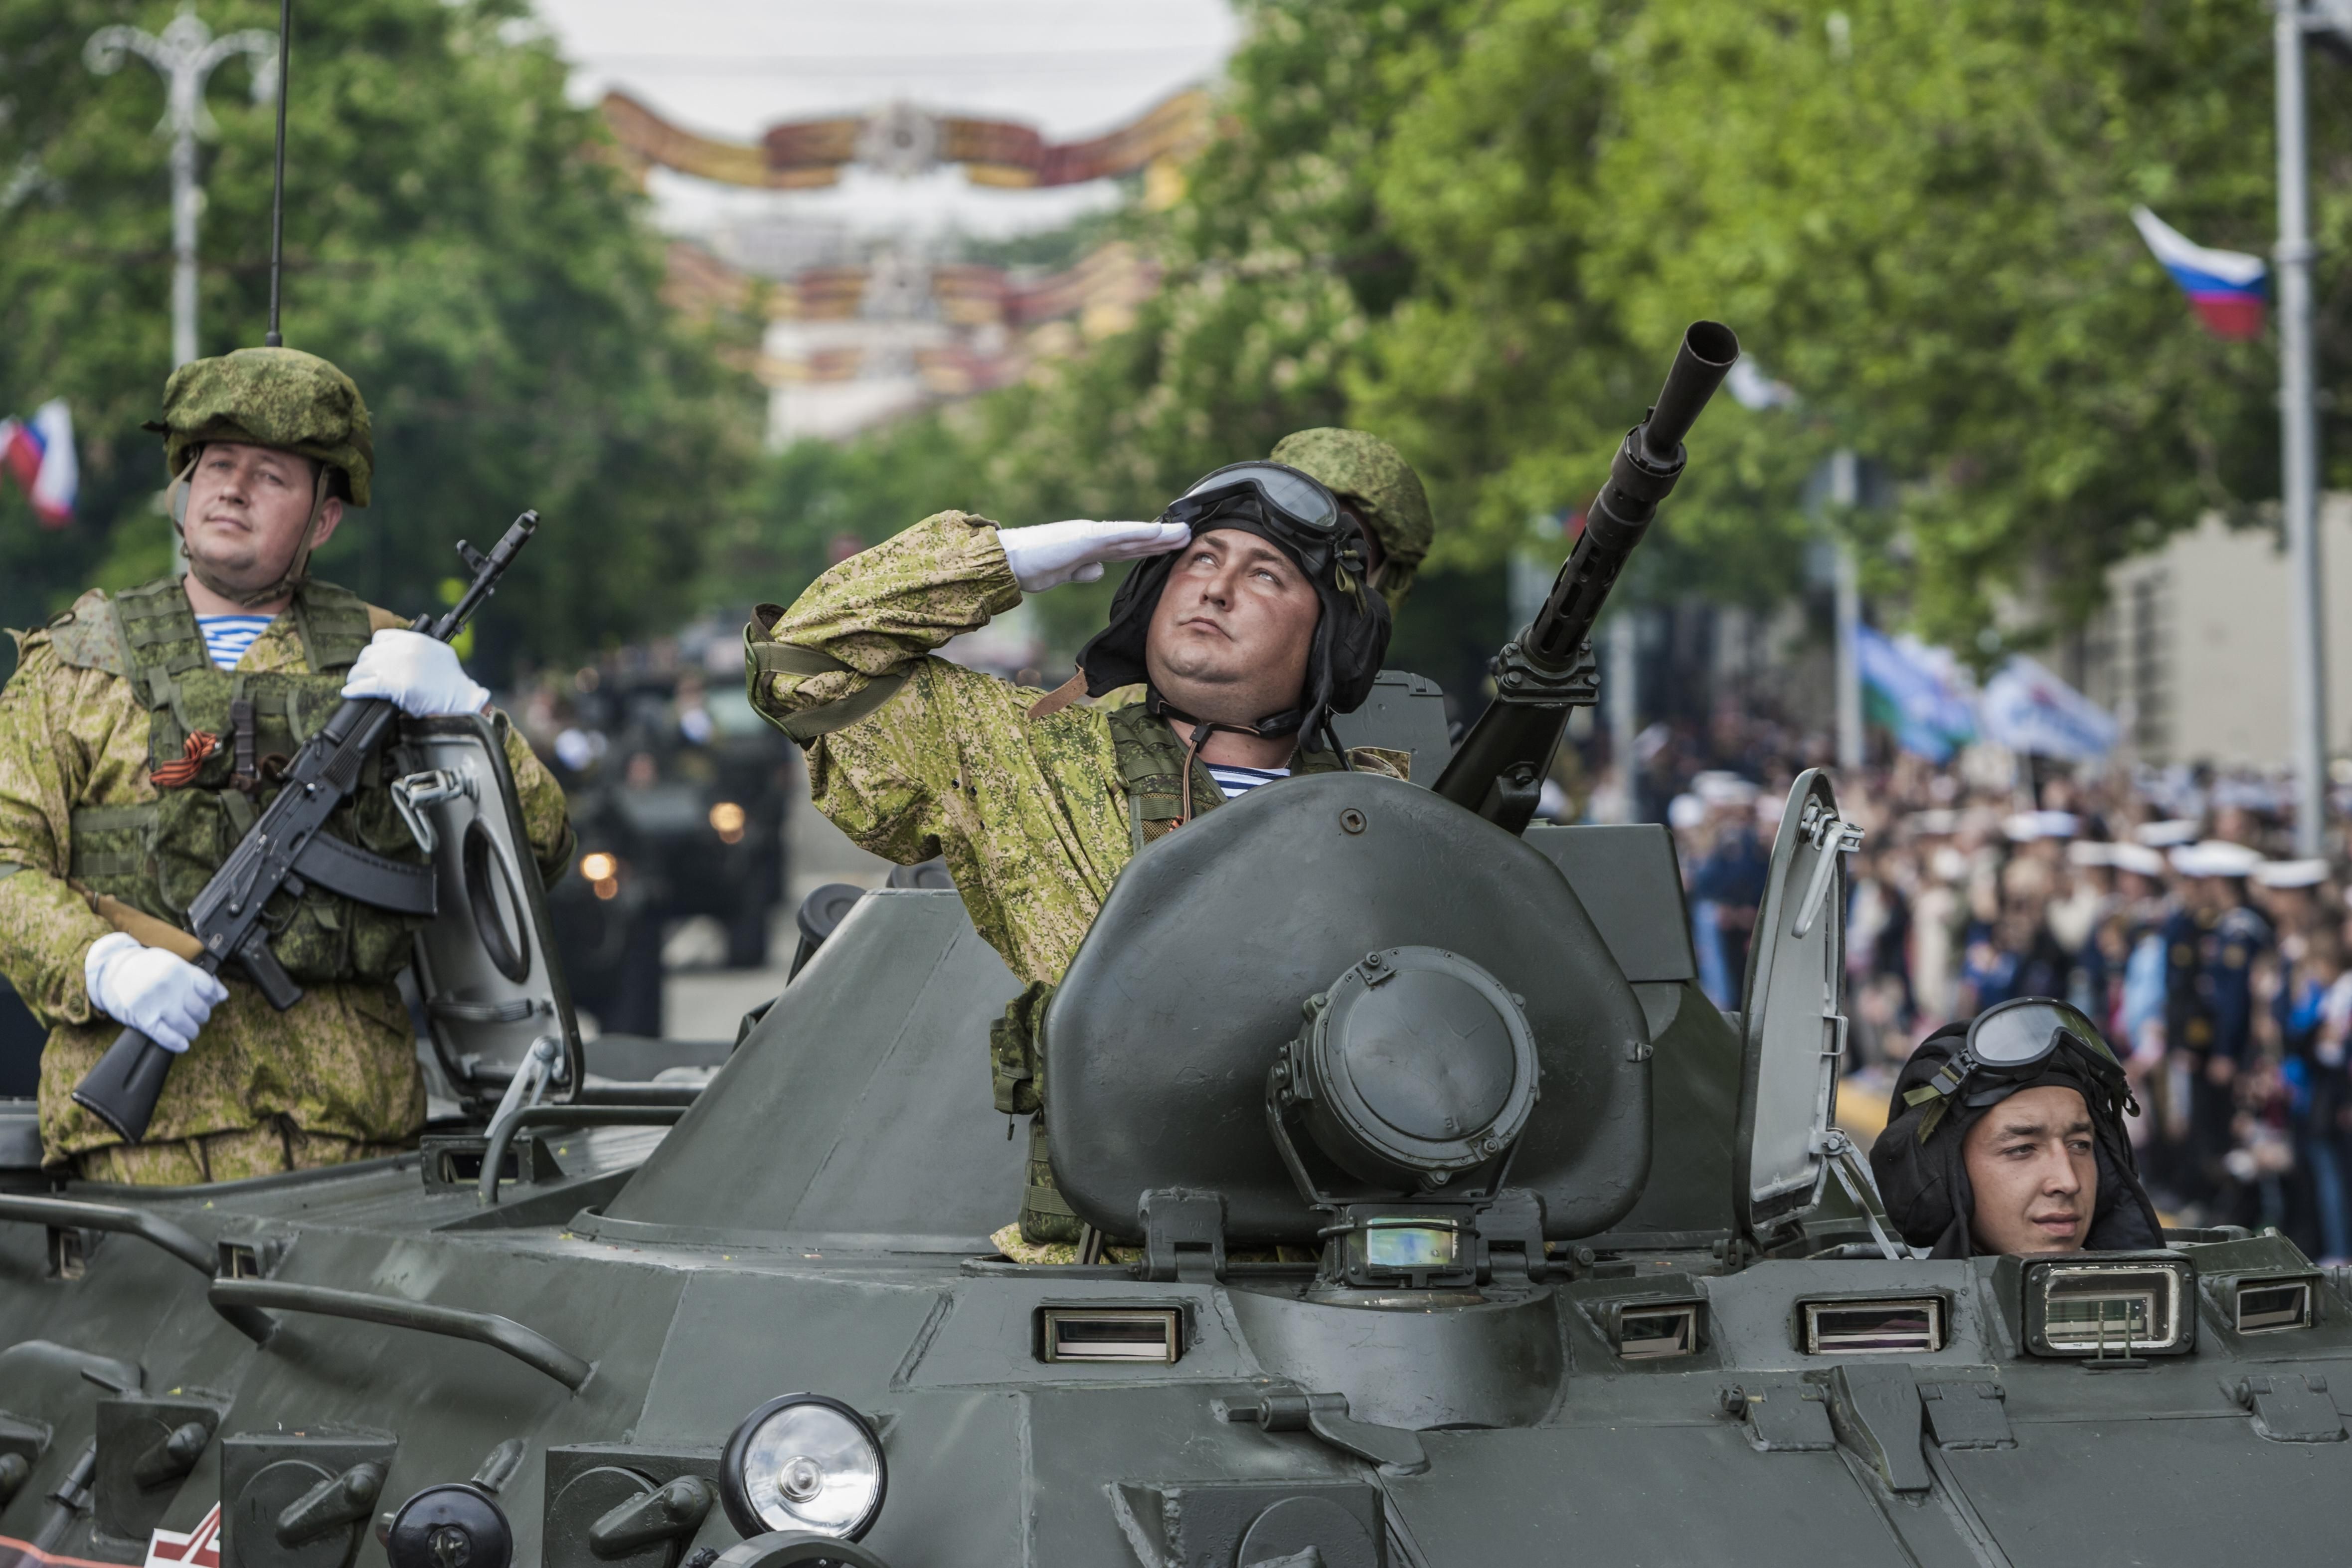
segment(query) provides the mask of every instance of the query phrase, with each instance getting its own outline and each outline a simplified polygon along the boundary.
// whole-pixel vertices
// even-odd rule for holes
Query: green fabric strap
[[[1024,1211],[1031,1214],[1041,1214],[1076,1218],[1075,1213],[1056,1189],[1049,1185],[1042,1186],[1032,1184],[1025,1188]]]
[[[849,670],[854,668],[819,650],[787,643],[747,639],[747,649],[763,685],[768,677],[776,674],[812,676]]]
[[[122,643],[131,664],[134,687],[144,686],[153,692],[155,679],[210,666],[210,658],[179,579],[167,576],[112,596],[110,601]],[[170,698],[150,696],[150,710],[166,706]]]
[[[865,688],[845,697],[793,714],[782,720],[779,727],[793,740],[806,742],[853,724],[877,711],[906,684],[907,677],[902,672],[873,678]]]
[[[367,605],[356,595],[335,584],[312,580],[295,593],[292,607],[296,626],[310,668],[316,673],[336,673],[348,669],[371,641],[373,635]]]

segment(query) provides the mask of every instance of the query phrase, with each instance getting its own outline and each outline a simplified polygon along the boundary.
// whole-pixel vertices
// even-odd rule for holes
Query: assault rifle
[[[1497,693],[1464,738],[1434,785],[1435,792],[1516,833],[1523,831],[1539,803],[1542,778],[1573,706],[1592,703],[1598,691],[1589,637],[1615,580],[1686,466],[1682,441],[1738,356],[1737,335],[1721,323],[1701,321],[1689,327],[1657,400],[1643,423],[1629,433],[1613,458],[1610,479],[1588,510],[1584,531],[1559,574],[1543,607],[1516,640],[1506,645],[1493,662]]]
[[[436,912],[432,869],[390,861],[322,830],[334,812],[354,791],[362,767],[398,714],[387,699],[346,700],[287,765],[279,792],[189,906],[187,926],[204,950],[194,963],[212,974],[235,962],[278,1010],[289,1009],[303,994],[269,950],[262,911],[279,889],[299,897],[308,884],[401,914],[429,917]],[[125,1139],[137,1142],[149,1124],[175,1055],[134,1028],[127,1026],[72,1092],[72,1098]],[[457,548],[475,575],[457,603],[438,619],[421,615],[410,628],[447,643],[461,631],[538,527],[538,513],[526,510],[487,556],[461,541]]]

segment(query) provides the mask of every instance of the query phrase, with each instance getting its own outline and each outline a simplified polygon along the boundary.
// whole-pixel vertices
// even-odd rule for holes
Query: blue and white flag
[[[1985,684],[1980,703],[1985,738],[2017,752],[2077,762],[2103,761],[2119,739],[2119,725],[2111,715],[2033,659],[2014,656]]]
[[[1968,696],[1948,658],[1907,637],[1893,640],[1865,624],[1855,627],[1856,661],[1864,689],[1866,717],[1888,730],[1900,748],[1938,764],[1949,759],[1955,750],[1974,739],[1978,729]]]

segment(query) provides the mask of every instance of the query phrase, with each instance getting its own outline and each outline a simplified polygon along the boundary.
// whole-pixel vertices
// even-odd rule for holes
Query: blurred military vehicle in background
[[[575,1001],[606,1032],[648,1037],[661,1035],[664,938],[680,921],[707,916],[723,931],[725,968],[759,969],[769,960],[772,916],[783,900],[787,874],[784,820],[797,749],[753,712],[737,677],[707,676],[698,668],[610,662],[574,679],[565,721],[534,726],[533,742],[564,784],[579,844],[576,872],[550,889],[556,945],[573,981]]]

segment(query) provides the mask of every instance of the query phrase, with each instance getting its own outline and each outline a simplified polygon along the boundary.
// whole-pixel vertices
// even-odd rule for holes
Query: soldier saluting
[[[996,1107],[1010,1115],[1041,1111],[1035,1023],[1118,873],[1142,847],[1230,798],[1289,776],[1351,767],[1403,775],[1404,754],[1364,747],[1341,754],[1328,724],[1368,696],[1388,643],[1391,602],[1401,599],[1432,537],[1431,517],[1419,479],[1391,447],[1362,432],[1322,428],[1288,437],[1269,460],[1232,465],[1205,476],[1153,522],[1065,521],[1012,530],[960,511],[942,512],[824,573],[789,610],[763,605],[746,634],[749,692],[757,710],[806,748],[813,802],[857,844],[901,864],[944,857],[977,930],[1028,987],[991,1033]],[[1036,591],[1102,576],[1107,563],[1137,561],[1070,683],[1045,696],[930,656]],[[1017,1228],[998,1233],[999,1245],[1035,1261],[1067,1256],[1084,1229],[1051,1183],[1042,1117],[1032,1124],[1027,1192]],[[1143,699],[1125,706],[1074,707],[1075,699],[1140,684]]]
[[[323,358],[267,347],[185,364],[167,383],[160,431],[189,573],[111,595],[93,590],[47,627],[19,638],[18,668],[0,697],[0,968],[52,1030],[42,1057],[41,1112],[45,1163],[97,1181],[185,1184],[320,1166],[389,1152],[415,1135],[425,1110],[410,1024],[392,979],[408,962],[414,921],[313,887],[272,900],[270,950],[306,994],[280,1014],[236,970],[216,978],[187,961],[197,952],[179,921],[275,792],[275,772],[347,697],[383,697],[415,717],[488,711],[488,692],[466,676],[453,650],[345,590],[309,578],[309,562],[351,509],[367,505],[373,465],[369,415],[355,384]],[[68,1096],[125,1024],[181,1055],[141,1143],[127,1143]],[[503,741],[541,874],[560,875],[572,847],[561,790],[511,729]],[[378,856],[421,860],[376,762],[331,830]]]

